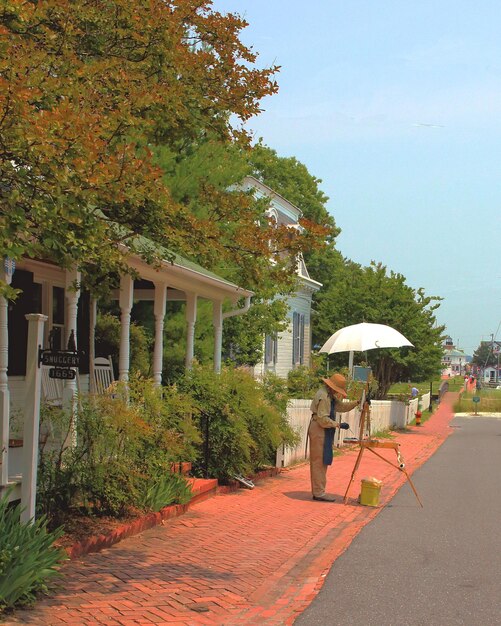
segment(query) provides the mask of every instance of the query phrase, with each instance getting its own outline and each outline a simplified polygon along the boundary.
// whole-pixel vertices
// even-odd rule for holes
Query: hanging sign
[[[65,368],[49,368],[49,378],[56,379],[68,380],[72,380],[76,378],[76,373],[73,369]]]
[[[80,363],[80,354],[75,351],[65,351],[39,350],[39,363],[48,366],[53,366],[59,368],[66,368],[79,367]]]

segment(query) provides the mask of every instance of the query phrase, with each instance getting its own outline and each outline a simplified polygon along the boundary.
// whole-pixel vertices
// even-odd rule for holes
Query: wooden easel
[[[424,507],[408,473],[405,468],[405,464],[399,450],[400,445],[398,442],[386,441],[380,441],[376,439],[371,439],[370,434],[370,400],[364,400],[363,409],[360,418],[359,438],[357,442],[360,446],[360,450],[352,473],[351,478],[346,490],[343,501],[346,504],[350,487],[354,480],[354,478],[360,464],[364,450],[369,451],[393,467],[404,473],[421,507]],[[393,463],[374,450],[376,448],[393,449],[396,453],[398,465]],[[364,440],[366,426],[367,426],[369,438]],[[368,384],[365,392],[368,393]]]

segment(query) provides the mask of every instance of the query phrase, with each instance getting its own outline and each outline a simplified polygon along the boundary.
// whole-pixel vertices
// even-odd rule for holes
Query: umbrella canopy
[[[413,347],[413,344],[406,339],[401,333],[389,326],[380,324],[368,323],[360,323],[342,328],[332,335],[325,343],[320,350],[329,354],[347,351],[364,351],[372,349],[409,346]]]

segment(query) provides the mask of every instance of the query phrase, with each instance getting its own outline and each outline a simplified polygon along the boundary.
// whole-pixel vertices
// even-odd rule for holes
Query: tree
[[[236,144],[226,144],[211,137],[186,146],[178,153],[169,147],[158,147],[156,160],[165,172],[164,179],[175,200],[186,206],[196,219],[205,223],[204,237],[193,241],[193,256],[207,267],[238,284],[243,284],[254,292],[252,309],[243,317],[230,318],[224,324],[223,357],[240,365],[253,365],[260,360],[264,334],[272,334],[283,329],[287,311],[282,298],[295,290],[297,278],[295,270],[299,254],[323,246],[323,238],[317,235],[327,230],[312,223],[305,225],[301,232],[284,226],[274,227],[267,217],[268,202],[241,190],[241,181],[251,172],[253,150],[247,150]],[[212,317],[198,315],[196,331],[205,337],[212,332]],[[208,341],[199,356],[204,363],[211,358],[213,351]],[[196,346],[201,346],[200,337]]]
[[[253,147],[250,159],[253,175],[262,180],[267,185],[301,210],[303,214],[303,224],[315,224],[324,227],[325,231],[323,235],[325,239],[325,243],[332,244],[340,231],[336,226],[333,216],[329,214],[326,205],[329,199],[319,187],[322,181],[310,173],[305,165],[293,157],[280,157],[276,151],[259,142]]]
[[[443,326],[437,324],[434,311],[438,308],[440,298],[425,295],[423,289],[414,289],[407,285],[403,275],[388,270],[381,264],[372,263],[370,267],[363,267],[347,260],[343,267],[337,265],[337,274],[323,290],[319,296],[314,318],[314,325],[317,343],[321,345],[336,330],[345,326],[362,322],[382,323],[391,326],[399,331],[413,344],[415,348],[385,349],[369,350],[364,357],[371,367],[378,382],[378,397],[384,397],[392,383],[405,379],[426,380],[438,374],[441,367]],[[337,363],[346,365],[347,355],[337,356]],[[361,354],[355,352],[356,358],[362,358]]]
[[[256,55],[239,41],[239,34],[247,23],[236,15],[213,12],[210,0],[93,0],[85,3],[51,0],[40,2],[3,0],[0,18],[0,175],[0,245],[3,256],[49,258],[64,266],[76,265],[95,278],[102,272],[127,270],[118,243],[124,243],[152,263],[158,253],[135,236],[140,233],[173,250],[190,254],[208,222],[195,216],[184,203],[176,201],[163,178],[164,172],[156,161],[155,146],[171,146],[176,153],[209,135],[223,142],[247,142],[246,134],[230,125],[230,115],[243,122],[259,112],[260,99],[277,91],[273,78],[277,68],[255,69]],[[207,239],[206,252],[222,247],[216,237]]]
[[[482,368],[489,367],[493,367],[497,366],[498,358],[497,350],[499,350],[499,342],[485,341],[481,341],[478,347],[475,351],[472,358],[472,363],[473,363]]]
[[[442,354],[441,339],[443,328],[437,325],[434,312],[439,305],[439,298],[425,296],[423,289],[414,290],[406,284],[403,275],[392,272],[388,273],[382,264],[373,264],[367,268],[345,258],[335,247],[335,238],[340,232],[327,208],[328,197],[319,189],[321,181],[309,173],[306,167],[293,157],[285,158],[278,156],[276,152],[260,143],[252,151],[251,161],[255,175],[302,210],[306,221],[324,226],[323,243],[304,254],[310,275],[324,285],[314,296],[313,307],[313,346],[321,346],[329,336],[339,328],[362,321],[387,324],[400,330],[416,347],[412,349],[394,350],[377,350],[368,352],[367,357],[379,384],[379,396],[384,396],[392,382],[406,378],[425,380],[439,372]],[[334,362],[341,366],[347,365],[347,354],[333,357]]]

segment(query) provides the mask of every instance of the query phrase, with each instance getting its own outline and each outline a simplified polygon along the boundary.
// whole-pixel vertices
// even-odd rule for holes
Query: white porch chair
[[[94,360],[94,393],[101,395],[105,393],[115,380],[113,370],[112,359],[109,355],[108,358],[102,357],[96,357]]]
[[[62,407],[63,399],[63,391],[64,381],[60,379],[56,379],[50,378],[49,374],[50,366],[41,365],[42,397],[46,404],[53,406]]]

